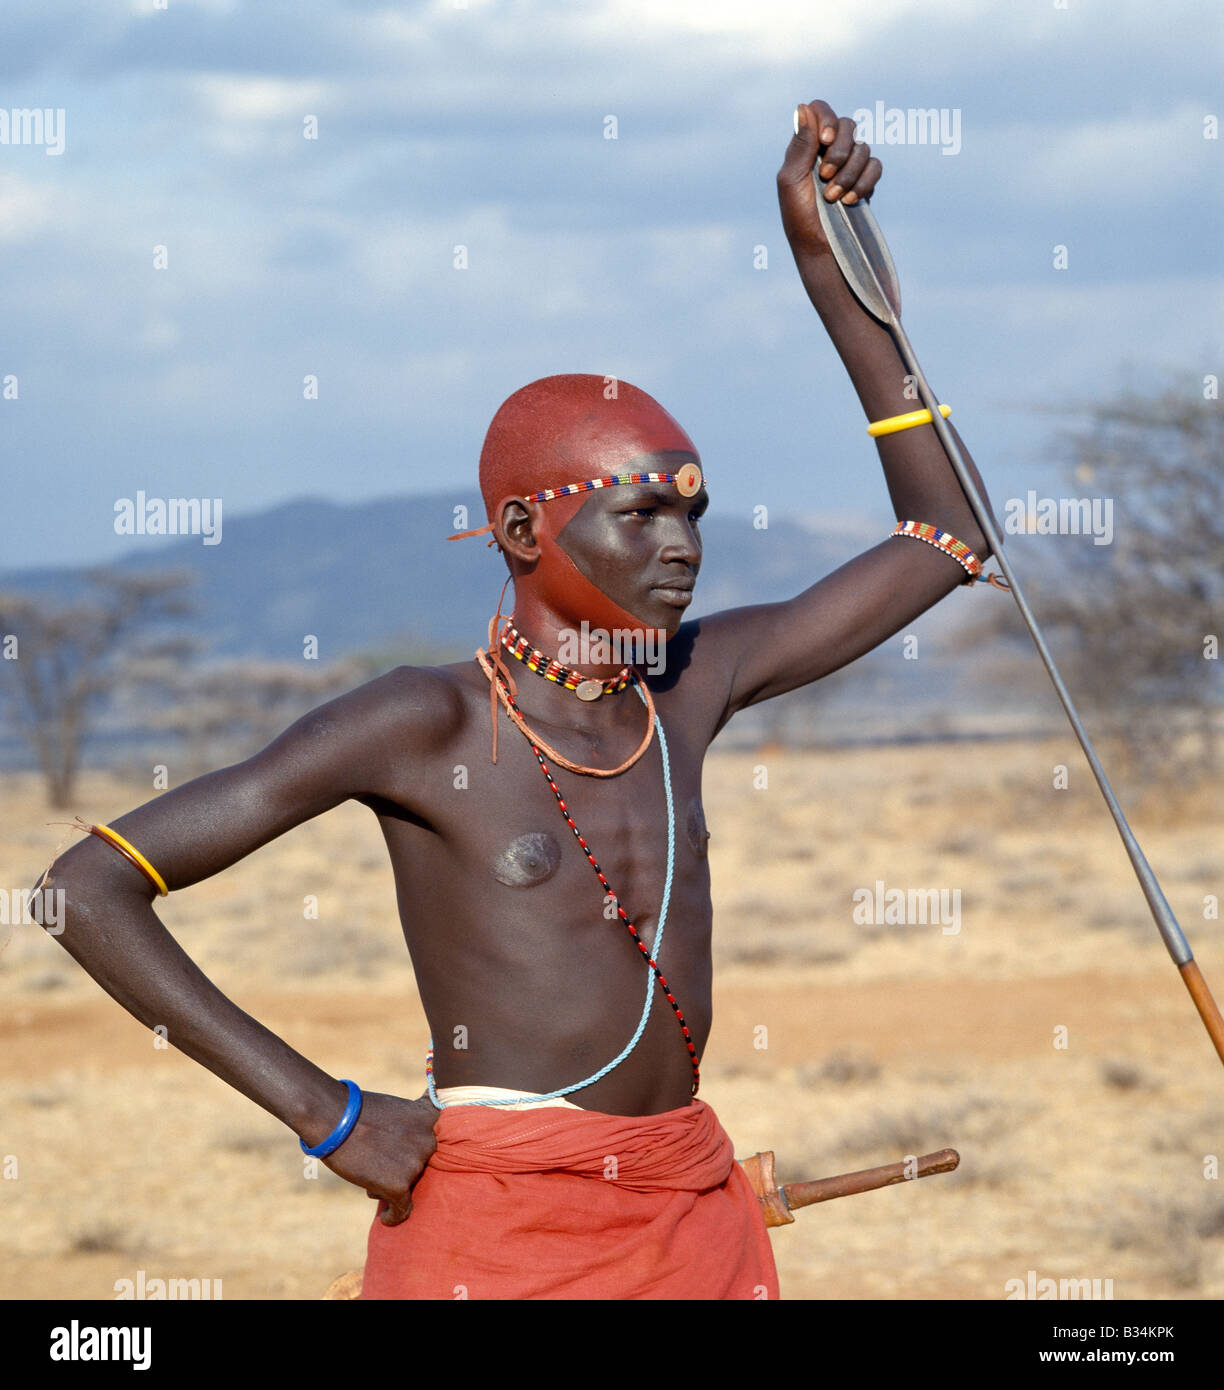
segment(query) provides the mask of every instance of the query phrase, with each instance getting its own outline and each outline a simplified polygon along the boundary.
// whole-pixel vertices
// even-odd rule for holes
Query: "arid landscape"
[[[794,752],[776,748],[710,755],[704,792],[714,878],[716,1006],[702,1089],[743,1156],[773,1148],[782,1181],[829,1175],[951,1146],[962,1154],[958,1172],[812,1207],[772,1235],[785,1299],[1001,1299],[1027,1279],[1095,1279],[1117,1299],[1215,1299],[1224,1296],[1224,1075],[1164,947],[1089,772],[1069,736],[1063,741]],[[224,1299],[318,1299],[334,1276],[362,1263],[372,1202],[326,1170],[309,1180],[292,1133],[126,1016],[35,926],[2,927],[0,1050],[0,1297],[114,1299],[118,1280],[220,1279]],[[321,1066],[375,1090],[420,1095],[427,1031],[398,929],[390,869],[374,817],[352,804],[297,829],[224,874],[159,903],[161,918],[222,990]],[[1136,832],[1218,998],[1224,996],[1224,940],[1211,904],[1224,895],[1224,798],[1207,782],[1194,793],[1122,795]],[[29,887],[65,834],[33,775],[4,779],[0,886]],[[855,892],[937,888],[957,911],[933,922],[867,920]],[[86,775],[73,808],[93,820],[114,818],[152,794],[109,775]],[[304,894],[319,894],[319,920],[302,919]],[[1067,789],[1053,787],[1057,763],[1070,769]]]

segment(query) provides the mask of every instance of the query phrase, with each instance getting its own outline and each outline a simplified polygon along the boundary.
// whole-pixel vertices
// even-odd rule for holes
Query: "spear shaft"
[[[1224,1019],[1196,962],[1189,945],[1126,818],[1004,550],[996,526],[976,486],[950,427],[943,416],[902,324],[899,286],[892,258],[874,215],[864,201],[846,207],[840,199],[832,204],[824,197],[825,182],[813,171],[817,205],[826,237],[847,283],[866,310],[889,330],[968,502],[1012,594],[1112,816],[1156,924],[1220,1058],[1224,1063]]]

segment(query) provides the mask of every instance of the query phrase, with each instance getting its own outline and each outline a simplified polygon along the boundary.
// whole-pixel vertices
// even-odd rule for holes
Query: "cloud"
[[[60,187],[48,182],[33,182],[16,173],[0,169],[0,243],[15,247],[38,241],[63,221],[72,200]]]
[[[0,282],[29,458],[73,458],[85,437],[96,474],[121,477],[134,453],[215,468],[225,487],[256,487],[267,500],[310,486],[364,495],[385,486],[382,461],[411,451],[396,478],[425,487],[460,438],[467,458],[500,400],[524,381],[560,370],[608,372],[643,385],[704,426],[711,457],[767,449],[781,471],[808,467],[814,372],[844,426],[847,447],[865,447],[851,388],[804,295],[779,224],[773,177],[789,138],[792,102],[822,94],[847,113],[861,105],[963,107],[963,151],[953,159],[932,148],[885,149],[888,171],[876,207],[901,271],[909,325],[928,370],[957,385],[957,403],[1016,399],[1101,375],[1130,347],[1196,363],[1213,338],[1219,252],[1211,237],[1219,142],[1202,141],[1200,108],[1214,98],[1212,8],[1171,0],[1155,23],[1141,2],[1001,5],[978,0],[861,0],[841,8],[799,0],[611,1],[171,0],[167,11],[87,0],[5,0],[0,12],[0,67],[7,105],[66,107],[70,141],[62,159],[0,151]],[[842,506],[880,478],[845,474]],[[1071,244],[1071,272],[1050,269],[1054,243]],[[319,373],[320,400],[301,401],[305,373]],[[303,140],[303,115],[319,115],[319,140]],[[152,247],[169,246],[169,270],[153,271]],[[1146,169],[1160,168],[1169,192],[1150,189]],[[452,268],[455,245],[468,246],[469,270]],[[755,245],[768,246],[769,270],[752,268]],[[604,139],[604,115],[618,115],[618,140]]]
[[[199,99],[209,114],[218,119],[243,122],[300,120],[305,113],[316,113],[332,91],[331,85],[321,81],[288,80],[273,77],[215,73],[193,77],[187,84],[187,89]]]
[[[1182,101],[1170,109],[1151,111],[1140,105],[1123,114],[1103,112],[1089,118],[1051,125],[1014,127],[1008,132],[999,132],[995,144],[1004,139],[1015,157],[1014,167],[1020,175],[1019,186],[1013,182],[1013,191],[1030,198],[1048,198],[1053,194],[1063,202],[1080,204],[1103,198],[1121,199],[1135,206],[1156,201],[1171,205],[1199,193],[1218,201],[1219,175],[1218,142],[1204,140],[1204,116],[1209,112],[1203,103]]]

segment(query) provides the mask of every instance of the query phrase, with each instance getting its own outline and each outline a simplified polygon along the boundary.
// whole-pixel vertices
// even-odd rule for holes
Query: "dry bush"
[[[73,1254],[97,1254],[132,1253],[133,1249],[128,1232],[124,1228],[112,1223],[100,1223],[80,1229],[70,1237],[68,1247]]]

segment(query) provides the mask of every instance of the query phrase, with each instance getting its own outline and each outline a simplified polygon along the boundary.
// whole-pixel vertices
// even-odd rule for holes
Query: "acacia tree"
[[[1113,541],[1105,545],[1060,537],[1043,542],[1058,549],[1058,564],[1018,572],[1077,704],[1128,765],[1144,777],[1181,778],[1214,771],[1218,761],[1217,726],[1221,701],[1224,626],[1224,416],[1215,397],[1177,385],[1142,396],[1130,393],[1082,409],[1088,423],[1064,432],[1054,444],[1070,494],[1113,501]],[[1001,643],[986,675],[1012,684],[1020,667],[1020,648],[1027,648],[1026,671],[1035,683],[1044,681],[1031,641],[1013,603],[994,604],[964,637],[970,644],[994,637]]]
[[[65,603],[13,593],[0,593],[0,634],[6,660],[0,660],[0,693],[11,727],[35,754],[52,807],[66,808],[71,802],[84,739],[117,692],[131,679],[134,660],[181,660],[194,644],[166,626],[192,610],[184,592],[193,579],[188,571],[171,571],[136,575],[98,568],[86,575],[90,588],[86,597]]]

